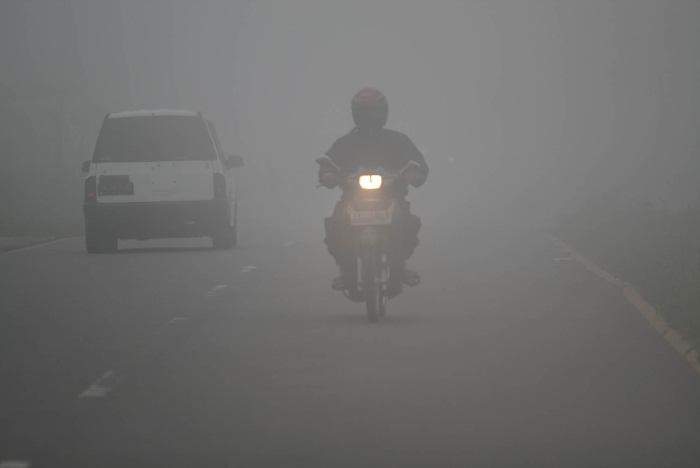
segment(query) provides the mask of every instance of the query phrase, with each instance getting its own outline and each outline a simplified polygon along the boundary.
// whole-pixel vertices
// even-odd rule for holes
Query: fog
[[[13,202],[2,213],[23,228],[50,229],[62,221],[45,214],[46,222],[28,222],[26,213],[41,213],[43,203],[25,181],[38,175],[45,181],[44,189],[63,193],[52,202],[77,227],[79,198],[70,195],[81,182],[73,169],[90,154],[104,113],[135,108],[189,108],[202,111],[218,125],[226,150],[244,155],[247,161],[248,202],[270,223],[303,228],[316,221],[331,194],[315,191],[313,159],[323,154],[334,140],[352,128],[348,99],[362,86],[377,86],[389,97],[391,127],[407,133],[424,152],[432,170],[430,182],[412,201],[433,223],[443,216],[547,222],[554,214],[580,205],[591,197],[610,192],[647,202],[682,207],[697,200],[699,37],[695,25],[699,7],[696,1],[472,1],[466,2],[380,1],[335,2],[302,0],[293,2],[160,1],[99,3],[77,0],[49,2],[4,2],[2,20],[3,99],[4,197]]]
[[[1,0],[0,13],[0,468],[38,466],[553,466],[700,467],[700,319],[700,27],[699,0]],[[420,245],[408,264],[423,280],[382,254],[370,235],[389,231],[355,230],[360,268],[332,281],[337,269],[324,244],[324,224],[341,192],[319,187],[316,160],[354,127],[350,99],[365,86],[379,88],[389,100],[388,128],[407,134],[424,155],[431,172],[425,184],[408,192],[412,212],[421,217]],[[225,153],[243,157],[243,168],[218,155],[205,122],[195,119],[212,157],[152,159],[125,175],[109,157],[91,160],[103,122],[109,113],[144,109],[198,110],[216,126]],[[119,236],[117,229],[171,227],[183,230],[167,240],[149,232]],[[163,198],[139,199],[139,176],[151,192]]]
[[[289,211],[294,212],[293,201],[310,195],[292,176],[308,155],[321,153],[331,140],[351,127],[346,104],[351,91],[368,83],[379,87],[390,97],[391,126],[409,134],[426,153],[434,173],[420,200],[425,212],[466,216],[474,211],[494,217],[544,218],[602,192],[619,190],[631,197],[680,204],[695,201],[698,194],[692,175],[697,154],[698,50],[694,24],[699,8],[695,2],[461,2],[399,2],[324,2],[264,3],[254,6],[238,42],[237,129],[247,136],[244,146],[258,152],[285,175]]]

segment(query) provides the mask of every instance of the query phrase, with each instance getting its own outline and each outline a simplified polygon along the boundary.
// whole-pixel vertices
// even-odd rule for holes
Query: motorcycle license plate
[[[352,226],[384,225],[391,224],[391,210],[364,210],[360,211],[350,210],[350,221]]]

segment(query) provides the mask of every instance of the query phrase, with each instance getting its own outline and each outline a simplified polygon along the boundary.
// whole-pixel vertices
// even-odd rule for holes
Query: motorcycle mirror
[[[416,169],[420,168],[420,164],[414,161],[409,161],[400,172],[402,174],[403,174],[412,169]]]
[[[340,169],[329,157],[325,156],[318,158],[315,161],[322,167],[330,167],[338,172]]]

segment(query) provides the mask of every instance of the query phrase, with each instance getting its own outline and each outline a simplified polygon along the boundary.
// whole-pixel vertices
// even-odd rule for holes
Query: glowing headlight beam
[[[363,175],[359,177],[359,183],[361,188],[367,190],[375,190],[381,188],[382,184],[382,176],[374,174],[372,175]]]

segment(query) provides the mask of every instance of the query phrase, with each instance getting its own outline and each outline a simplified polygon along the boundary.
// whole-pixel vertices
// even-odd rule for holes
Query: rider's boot
[[[402,280],[403,284],[408,285],[406,286],[412,287],[417,286],[421,282],[421,278],[419,274],[415,271],[407,268],[404,268]]]
[[[339,265],[339,275],[332,280],[332,289],[338,291],[345,291],[349,289],[356,288],[353,279],[356,274],[355,270],[352,268],[352,264],[350,262]]]
[[[420,275],[415,271],[405,267],[405,262],[399,262],[392,267],[392,272],[388,286],[388,292],[390,297],[393,297],[399,294],[402,290],[402,286],[405,285],[411,287],[418,285],[421,281]]]
[[[403,278],[405,267],[405,262],[397,262],[392,265],[389,280],[387,286],[387,293],[390,298],[396,297],[402,292],[403,286]]]

